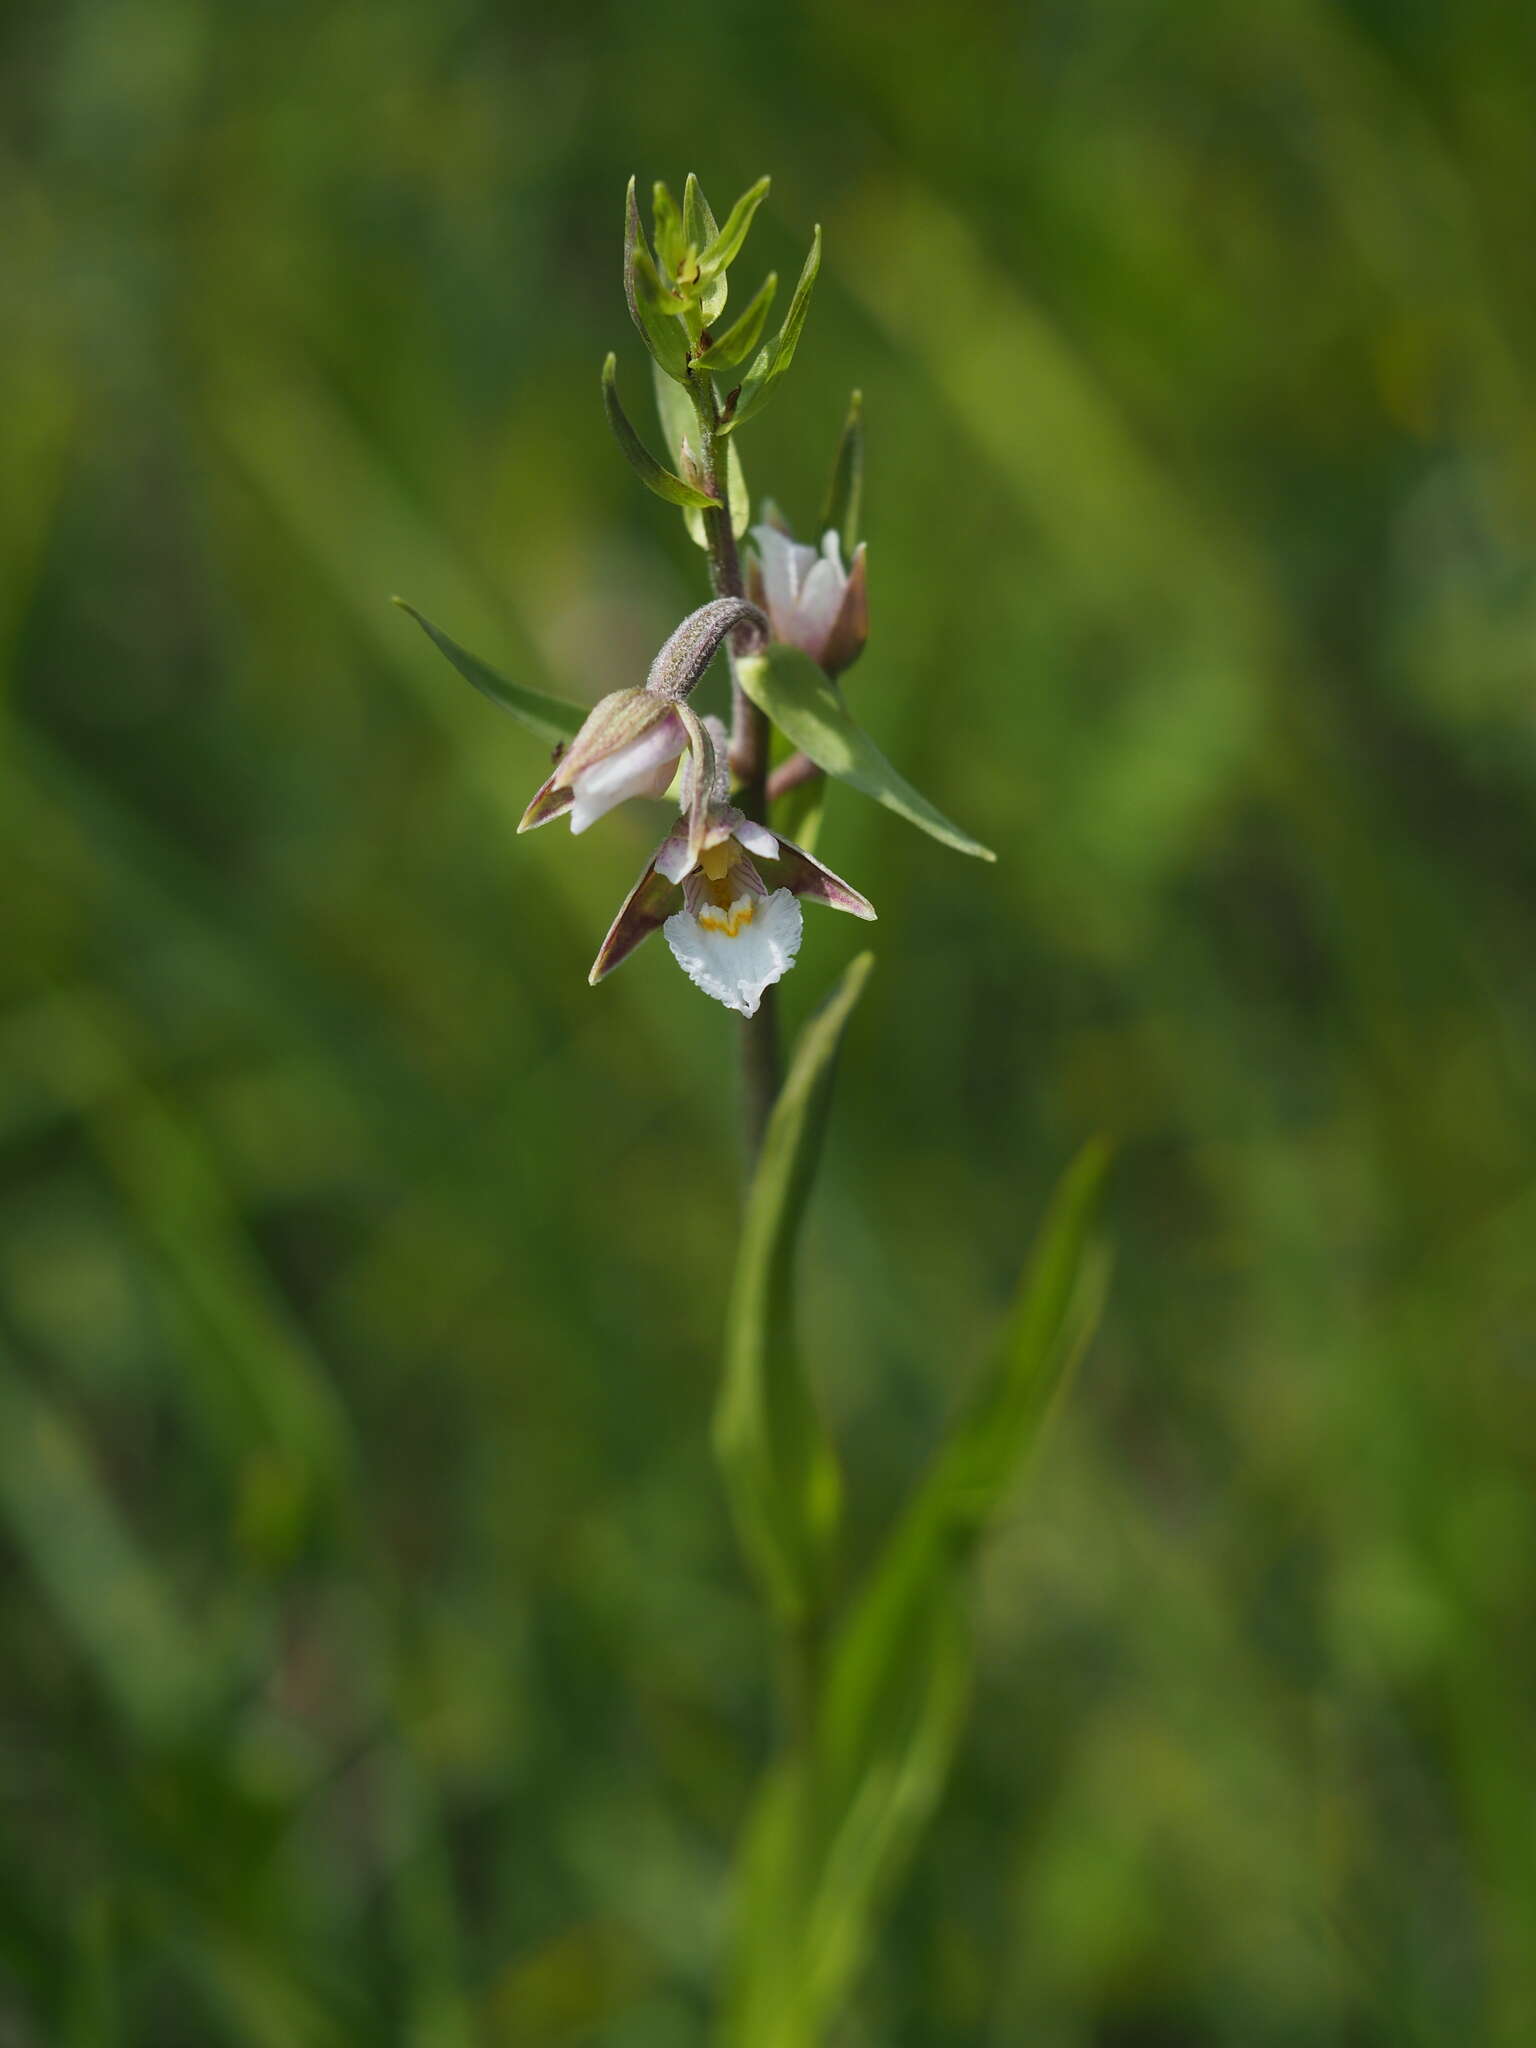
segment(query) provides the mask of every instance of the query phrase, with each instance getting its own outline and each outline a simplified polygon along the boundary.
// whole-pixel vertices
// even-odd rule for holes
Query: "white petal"
[[[704,924],[688,910],[678,911],[662,927],[674,956],[696,986],[746,1017],[755,1014],[765,987],[778,981],[793,964],[801,941],[802,919],[798,903],[789,891],[780,889],[760,899],[743,896],[717,924]]]
[[[664,796],[676,763],[686,741],[679,721],[667,717],[637,739],[611,753],[579,773],[572,783],[571,831],[579,835],[604,814],[631,796]]]
[[[779,842],[775,835],[765,827],[737,812],[732,834],[746,851],[761,858],[774,859],[779,854]]]
[[[658,872],[673,883],[680,883],[689,871],[688,834],[686,820],[680,820],[674,826],[656,855],[654,864]]]
[[[802,579],[815,557],[815,550],[794,541],[774,527],[764,524],[751,529],[761,562],[766,607],[778,638],[787,638],[787,626],[793,616]]]
[[[793,642],[818,660],[840,609],[846,581],[838,564],[824,557],[816,559],[801,587]]]

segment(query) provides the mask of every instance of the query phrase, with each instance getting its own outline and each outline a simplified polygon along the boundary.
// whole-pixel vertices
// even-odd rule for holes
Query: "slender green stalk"
[[[717,596],[744,597],[746,592],[729,504],[727,449],[718,428],[720,417],[713,380],[706,372],[690,376],[689,388],[699,426],[704,490],[721,501],[721,508],[704,514],[712,587]],[[768,772],[770,731],[768,717],[747,698],[737,675],[737,660],[756,651],[762,636],[750,623],[738,628],[726,645],[732,680],[731,768],[737,780],[736,803],[749,818],[766,825],[769,818]],[[755,1015],[741,1022],[744,1153],[748,1178],[755,1166],[779,1084],[780,1070],[777,988],[767,987]]]

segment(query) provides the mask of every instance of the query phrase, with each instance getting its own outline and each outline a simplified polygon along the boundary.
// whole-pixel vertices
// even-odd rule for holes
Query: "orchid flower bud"
[[[519,825],[521,833],[569,812],[573,834],[580,834],[605,813],[631,796],[664,797],[688,742],[687,729],[677,705],[645,689],[633,688],[613,692],[599,701],[528,806]]]
[[[614,969],[654,930],[663,929],[674,958],[699,988],[745,1016],[755,1015],[765,988],[781,979],[795,961],[802,935],[800,896],[869,920],[877,915],[867,900],[804,850],[748,819],[728,802],[712,802],[697,857],[690,857],[687,830],[682,820],[664,842],[617,915],[589,976],[594,984]],[[771,864],[771,878],[766,881],[757,862]]]
[[[868,631],[864,544],[855,549],[850,570],[844,567],[838,535],[830,530],[823,535],[820,551],[800,542],[774,524],[764,523],[751,528],[757,554],[755,591],[767,612],[774,640],[799,648],[834,678],[852,665],[864,647]]]
[[[689,750],[710,752],[709,781],[715,777],[714,755],[685,704],[727,634],[745,626],[762,633],[768,623],[756,607],[737,597],[712,600],[686,617],[658,651],[644,688],[615,691],[598,702],[525,812],[518,829],[525,832],[569,812],[574,835],[631,796],[664,797],[681,756]],[[699,815],[714,791],[704,786],[693,808]]]

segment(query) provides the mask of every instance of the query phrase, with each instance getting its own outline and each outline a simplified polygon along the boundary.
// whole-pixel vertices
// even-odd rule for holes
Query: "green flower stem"
[[[725,446],[713,378],[707,372],[689,376],[688,387],[698,421],[704,490],[721,504],[703,514],[712,584],[716,596],[745,597],[745,585],[729,507]],[[727,644],[732,680],[731,768],[738,782],[735,800],[747,817],[767,825],[769,816],[768,768],[770,728],[768,718],[744,693],[737,671],[737,661],[760,650],[761,630],[746,622],[731,635]],[[749,1177],[759,1155],[766,1124],[778,1092],[780,1073],[777,988],[765,989],[756,1016],[741,1021],[745,1165]]]

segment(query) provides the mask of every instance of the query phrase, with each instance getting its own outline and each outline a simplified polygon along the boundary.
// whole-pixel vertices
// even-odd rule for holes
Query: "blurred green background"
[[[767,1642],[722,1509],[706,1435],[738,1185],[730,1030],[654,945],[596,994],[584,973],[656,819],[513,839],[545,755],[466,689],[387,598],[398,589],[511,675],[583,699],[632,681],[702,585],[701,558],[608,442],[596,376],[609,346],[638,419],[648,368],[619,293],[623,182],[698,171],[719,208],[765,169],[776,182],[736,276],[793,271],[819,218],[827,260],[795,372],[742,447],[752,488],[811,520],[850,387],[866,393],[873,640],[849,696],[890,755],[1003,857],[983,870],[841,792],[822,849],[879,904],[878,973],[854,1027],[803,1270],[809,1346],[851,1468],[856,1541],[868,1551],[984,1353],[1047,1187],[1088,1132],[1118,1141],[1112,1310],[1029,1490],[985,1556],[974,1720],[957,1774],[840,2043],[1140,2048],[1536,2040],[1536,1379],[1536,1054],[1536,279],[1530,237],[1536,14],[1492,0],[1284,0],[1241,10],[1193,0],[502,7],[485,0],[57,0],[9,14],[0,95],[0,670],[4,676],[0,1066],[0,2040],[6,2048],[413,2043],[413,2048],[685,2048],[708,2034],[732,1838],[772,1736]],[[813,911],[786,1005],[802,1017],[865,934]]]

